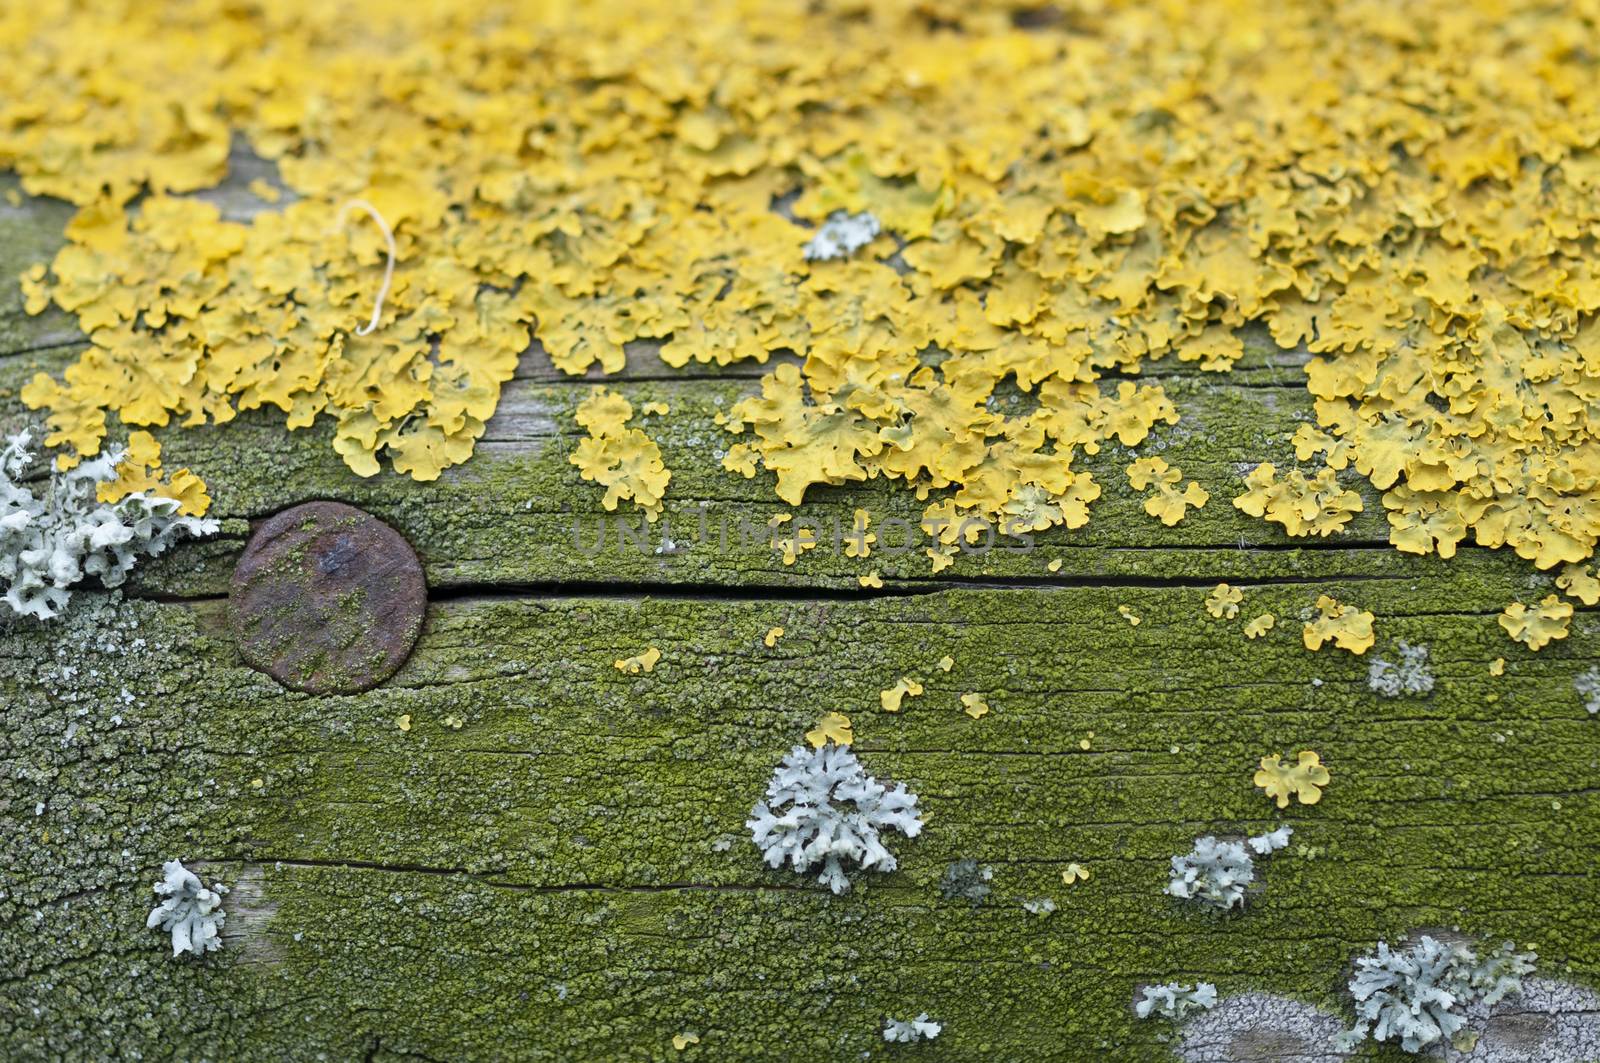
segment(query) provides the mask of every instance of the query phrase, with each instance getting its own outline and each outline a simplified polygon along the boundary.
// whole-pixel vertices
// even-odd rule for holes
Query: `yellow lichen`
[[[1205,600],[1205,608],[1212,617],[1220,619],[1234,619],[1240,611],[1239,603],[1244,599],[1242,592],[1226,583],[1219,583]]]
[[[77,209],[53,262],[22,277],[29,312],[54,304],[77,319],[88,345],[60,376],[37,375],[21,393],[72,460],[98,451],[113,415],[129,426],[225,422],[242,410],[275,407],[291,429],[327,419],[335,449],[358,474],[377,473],[381,458],[420,480],[468,458],[531,341],[564,373],[620,372],[630,341],[660,339],[666,364],[757,362],[795,351],[721,422],[741,437],[723,461],[742,476],[770,475],[780,499],[797,504],[810,487],[880,478],[1012,533],[1082,525],[1100,488],[1076,463],[1112,441],[1134,447],[1180,414],[1160,388],[1122,379],[1167,354],[1220,373],[1245,354],[1238,327],[1258,321],[1284,349],[1302,349],[1317,423],[1296,429],[1296,458],[1322,467],[1254,479],[1239,506],[1302,536],[1343,529],[1361,503],[1333,474],[1350,468],[1379,490],[1397,549],[1448,554],[1463,540],[1512,549],[1542,568],[1588,561],[1599,533],[1600,278],[1592,245],[1600,214],[1594,151],[1582,117],[1600,111],[1586,5],[1337,4],[1297,0],[1160,5],[1104,0],[1022,29],[1003,5],[715,0],[694,12],[658,0],[493,6],[290,0],[268,5],[182,1],[117,7],[44,0],[7,11],[0,32],[1,135],[0,165]],[[285,203],[238,223],[190,193],[218,185],[237,141],[276,165]],[[886,234],[845,259],[809,261],[803,246],[833,210],[871,211]],[[398,261],[377,329],[360,336],[388,258],[376,227],[332,224],[347,201],[364,199],[392,226]],[[592,453],[583,465],[619,478],[660,476],[640,443],[624,458]],[[1200,497],[1162,483],[1150,512],[1173,523]],[[1011,410],[996,391],[1004,383],[1032,400]],[[1484,90],[1509,64],[1516,91]]]
[[[187,468],[179,469],[164,480],[161,476],[161,446],[148,432],[137,430],[130,434],[123,459],[116,465],[117,479],[97,484],[97,500],[107,503],[114,503],[136,492],[145,492],[153,496],[169,498],[180,502],[178,513],[190,516],[203,516],[209,508],[211,500],[201,479]]]
[[[652,646],[642,653],[631,657],[616,660],[613,665],[620,671],[630,674],[647,673],[651,672],[662,656],[661,650]]]
[[[775,646],[784,633],[784,628],[780,626],[774,626],[768,630],[763,639],[763,643],[766,647],[770,648]]]
[[[841,746],[850,745],[853,740],[853,728],[849,717],[837,712],[828,712],[822,716],[814,728],[806,733],[806,739],[814,748],[820,748],[830,741]]]
[[[1261,637],[1268,633],[1274,626],[1276,621],[1274,615],[1270,613],[1264,613],[1249,621],[1243,626],[1243,631],[1247,638],[1253,640]]]
[[[1532,607],[1519,603],[1508,605],[1497,620],[1513,640],[1523,643],[1531,650],[1537,651],[1552,641],[1567,638],[1574,610],[1572,605],[1551,594]]]
[[[1563,592],[1589,606],[1600,604],[1600,579],[1597,579],[1591,567],[1574,563],[1565,566],[1554,582]]]
[[[973,719],[978,719],[990,712],[990,707],[982,694],[968,692],[970,693],[963,693],[960,697],[964,712]]]
[[[1137,491],[1152,487],[1155,491],[1145,499],[1144,506],[1146,512],[1171,527],[1182,521],[1188,507],[1202,508],[1209,499],[1209,494],[1193,480],[1180,492],[1177,486],[1182,480],[1181,470],[1170,466],[1160,456],[1137,459],[1126,468],[1125,472],[1130,483]]]
[[[1118,614],[1132,626],[1137,626],[1142,622],[1142,618],[1133,612],[1132,608],[1124,604],[1117,607]]]
[[[1324,469],[1309,479],[1300,470],[1292,470],[1280,480],[1274,464],[1264,463],[1255,468],[1246,478],[1247,493],[1234,499],[1234,506],[1248,514],[1281,524],[1289,536],[1329,535],[1340,530],[1364,507],[1359,494],[1340,487],[1331,469]]]
[[[640,429],[625,426],[634,413],[631,404],[623,397],[598,386],[577,408],[576,421],[589,434],[578,443],[568,462],[577,466],[583,479],[595,482],[606,488],[602,503],[607,511],[614,511],[620,500],[630,499],[643,510],[650,521],[656,521],[663,509],[663,496],[672,476],[663,463],[658,446]]]
[[[905,696],[920,696],[924,689],[921,683],[909,677],[903,677],[892,687],[880,692],[880,705],[887,712],[900,712]]]
[[[1070,862],[1062,872],[1061,877],[1063,885],[1072,886],[1075,882],[1086,881],[1090,878],[1090,873],[1087,868],[1075,862]]]
[[[1373,614],[1343,604],[1329,596],[1321,595],[1316,602],[1318,616],[1304,624],[1303,639],[1305,647],[1315,652],[1327,641],[1358,656],[1374,645]]]
[[[1301,751],[1295,764],[1285,764],[1279,754],[1263,756],[1260,761],[1260,768],[1254,775],[1254,784],[1265,791],[1268,797],[1275,798],[1279,809],[1288,807],[1292,795],[1302,804],[1311,805],[1320,802],[1322,788],[1328,784],[1330,777],[1328,770],[1320,762],[1320,755],[1312,751]]]

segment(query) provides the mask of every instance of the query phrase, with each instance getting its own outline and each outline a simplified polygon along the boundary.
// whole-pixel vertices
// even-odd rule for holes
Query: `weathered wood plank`
[[[1342,653],[1304,653],[1292,628],[1253,643],[1204,614],[1197,588],[970,589],[879,601],[507,597],[437,604],[416,656],[386,688],[340,699],[293,695],[240,665],[220,628],[220,605],[109,604],[51,631],[0,635],[9,789],[0,824],[14,845],[0,909],[10,983],[3,1023],[15,1058],[101,1057],[112,1052],[246,1058],[349,1058],[374,1048],[427,1058],[668,1058],[672,1033],[694,1030],[715,1058],[762,1058],[791,1050],[840,1060],[873,1049],[882,1016],[929,1009],[949,1025],[930,1058],[1159,1058],[1161,1028],[1128,1014],[1135,986],[1151,980],[1209,978],[1229,992],[1252,986],[1338,1006],[1333,990],[1351,953],[1417,926],[1448,925],[1537,945],[1548,969],[1592,978],[1600,964],[1592,923],[1595,733],[1570,677],[1600,646],[1593,619],[1539,657],[1515,655],[1499,679],[1483,666],[1504,641],[1491,617],[1460,611],[1430,588],[1374,583],[1332,588],[1370,597],[1395,635],[1429,643],[1439,683],[1429,699],[1380,700],[1365,688],[1366,662]],[[865,763],[918,792],[931,815],[923,836],[894,843],[902,867],[836,899],[801,875],[765,870],[741,825],[777,758],[825,708],[851,713]],[[1167,858],[1203,832],[1254,830],[1291,822],[1299,842],[1265,866],[1266,889],[1243,917],[1211,918],[1161,896]],[[173,855],[205,861],[209,874],[243,885],[224,950],[198,969],[170,962],[142,923],[154,864]],[[1249,781],[1262,752],[1317,747],[1335,774],[1324,802],[1278,814]],[[939,875],[962,856],[995,866],[994,897],[979,908],[939,897]],[[1323,587],[1292,582],[1253,591],[1250,603],[1290,617]],[[876,693],[907,673],[928,686],[897,715],[880,711]],[[651,644],[664,652],[653,673],[624,676],[611,663]],[[956,703],[961,690],[984,691],[995,711],[975,722]],[[1061,909],[1045,920],[1023,912],[1019,901],[1048,895]],[[1093,878],[1067,889],[1058,876],[1069,860],[1091,867]],[[761,642],[773,624],[787,629],[775,648]]]
[[[1467,547],[1451,562],[1394,552],[1375,493],[1352,474],[1369,507],[1343,536],[1307,544],[1230,507],[1249,466],[1291,459],[1288,437],[1311,409],[1295,356],[1257,342],[1226,378],[1167,364],[1155,372],[1185,416],[1155,444],[1214,497],[1171,530],[1145,515],[1121,472],[1131,455],[1115,445],[1087,463],[1106,490],[1087,528],[1038,536],[1033,551],[969,553],[936,577],[919,551],[854,559],[823,546],[785,567],[766,545],[688,541],[703,506],[716,529],[787,513],[765,474],[750,482],[719,469],[715,412],[753,390],[762,366],[668,368],[639,344],[615,388],[674,408],[652,431],[675,474],[666,510],[682,552],[617,548],[590,555],[601,494],[566,461],[578,438],[571,414],[590,382],[556,374],[538,349],[527,353],[474,460],[431,484],[351,475],[329,446],[326,426],[290,435],[276,416],[252,412],[225,426],[159,432],[170,466],[191,465],[210,482],[225,533],[142,569],[130,593],[150,599],[218,597],[252,521],[306,498],[339,498],[382,515],[416,544],[436,595],[418,653],[386,686],[356,697],[291,694],[241,665],[224,632],[221,601],[121,600],[87,589],[63,623],[0,629],[0,965],[0,1037],[8,1059],[667,1059],[673,1033],[698,1032],[705,1057],[854,1059],[883,1050],[878,1023],[928,1010],[948,1025],[927,1059],[1166,1059],[1165,1027],[1134,1021],[1128,1006],[1139,983],[1180,979],[1291,995],[1335,1009],[1349,956],[1421,926],[1449,926],[1538,947],[1546,972],[1592,983],[1600,969],[1593,918],[1597,732],[1571,682],[1600,659],[1600,620],[1580,608],[1570,638],[1533,655],[1507,640],[1493,616],[1506,602],[1546,594],[1550,580],[1510,554]],[[803,876],[764,870],[742,823],[778,759],[826,709],[850,713],[869,769],[912,786],[932,815],[922,837],[893,843],[902,867],[835,898]],[[68,208],[35,200],[0,210],[0,431],[34,420],[15,393],[33,371],[61,372],[81,338],[63,315],[22,316],[12,277],[58,247]],[[1284,821],[1298,843],[1265,865],[1266,890],[1243,916],[1209,918],[1163,896],[1166,862],[1201,833],[1253,830]],[[1379,657],[1401,638],[1429,645],[1438,682],[1431,697],[1381,700],[1366,688],[1367,659],[1300,646],[1300,618],[1325,591],[1378,614]],[[173,962],[143,921],[158,863],[178,855],[232,886],[226,948],[199,965]],[[1278,814],[1249,781],[1259,755],[1315,747],[1335,773],[1324,802]],[[915,524],[921,507],[904,489],[880,482],[814,491],[796,513],[824,526],[860,508]],[[994,897],[979,908],[940,897],[939,876],[962,856],[994,866]],[[1239,621],[1213,621],[1201,600],[1219,578],[1247,589]],[[927,685],[898,715],[881,712],[876,695],[904,674]],[[611,662],[655,644],[665,656],[651,674],[623,675]],[[1266,639],[1246,642],[1238,625],[1262,610],[1280,618]],[[255,208],[236,196],[249,169],[212,197],[234,217]],[[975,722],[958,710],[961,692],[983,692],[995,711]],[[1021,900],[1050,896],[1061,906],[1049,919],[1026,914]],[[1088,865],[1090,881],[1062,887],[1066,862]],[[856,577],[876,569],[888,586],[867,591]]]

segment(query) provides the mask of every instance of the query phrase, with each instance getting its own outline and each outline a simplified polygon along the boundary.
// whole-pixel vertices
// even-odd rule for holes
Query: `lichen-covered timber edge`
[[[1592,851],[1600,809],[1592,784],[1600,735],[1571,685],[1600,655],[1595,612],[1579,609],[1570,638],[1533,655],[1504,638],[1494,613],[1549,592],[1549,578],[1507,553],[1466,548],[1452,561],[1396,553],[1372,489],[1347,472],[1368,506],[1346,534],[1306,544],[1228,505],[1254,462],[1292,462],[1287,436],[1310,411],[1299,369],[1256,342],[1235,372],[1217,380],[1174,366],[1167,384],[1185,418],[1151,443],[1214,493],[1210,504],[1170,530],[1144,516],[1120,471],[1130,455],[1112,446],[1091,466],[1107,490],[1086,529],[1042,536],[1035,552],[967,556],[932,580],[921,552],[857,560],[819,549],[784,567],[765,549],[586,555],[572,548],[571,522],[599,520],[598,493],[568,465],[578,388],[529,354],[475,460],[431,484],[349,474],[319,429],[289,435],[275,413],[248,413],[226,427],[160,431],[169,464],[193,466],[212,483],[225,534],[144,568],[127,603],[86,590],[64,624],[0,634],[3,877],[0,881],[0,1039],[7,1059],[561,1059],[820,1058],[1170,1059],[1169,1030],[1130,1011],[1137,984],[1208,979],[1224,994],[1263,989],[1339,1009],[1350,957],[1417,927],[1450,927],[1539,949],[1542,974],[1594,985],[1600,972]],[[217,601],[253,519],[316,496],[364,505],[415,543],[438,595],[415,658],[386,686],[359,696],[314,698],[285,691],[238,663]],[[902,868],[837,899],[802,876],[764,870],[741,825],[777,758],[829,709],[851,714],[863,762],[918,792],[932,816],[919,839],[895,841]],[[763,520],[783,511],[765,478],[748,482],[717,468],[714,410],[751,389],[746,365],[721,374],[632,374],[614,387],[675,406],[657,433],[674,476],[668,517],[706,505]],[[22,318],[12,278],[59,246],[64,207],[0,208],[0,428],[29,422],[14,393],[34,370],[60,372],[82,340],[62,315]],[[1212,918],[1161,895],[1167,859],[1205,832],[1257,832],[1281,821],[1297,830],[1245,914]],[[175,856],[230,886],[226,947],[203,962],[171,961],[162,934],[143,929],[161,862]],[[1249,780],[1261,754],[1317,748],[1335,775],[1322,804],[1277,812]],[[1379,644],[1365,659],[1300,647],[1299,618],[1323,592],[1377,613]],[[1402,639],[1429,646],[1439,681],[1429,698],[1376,699],[1366,687],[1367,660]],[[856,506],[913,520],[921,507],[872,483],[816,492],[804,511],[847,518]],[[939,897],[943,869],[964,856],[995,867],[994,894],[982,908]],[[876,1034],[882,1019],[927,1010],[946,1025],[937,1043],[888,1047]],[[1244,613],[1232,624],[1205,615],[1206,585],[1221,578],[1244,587]],[[894,717],[878,711],[877,691],[915,674],[928,689]],[[623,675],[612,663],[656,645],[664,657],[651,674]],[[1265,640],[1245,641],[1239,625],[1259,609],[1280,618]],[[981,692],[994,711],[975,722],[959,710],[961,692]],[[1059,907],[1048,919],[1026,914],[1019,902],[1049,895]],[[855,582],[876,567],[889,585],[880,596]],[[1091,868],[1089,881],[1060,885],[1068,862]],[[683,1031],[702,1039],[679,1054],[670,1038]]]
[[[858,1058],[886,1015],[927,1010],[947,1025],[928,1058],[1165,1059],[1164,1026],[1131,1017],[1139,983],[1205,978],[1227,993],[1259,988],[1336,1007],[1349,958],[1379,938],[1441,925],[1538,949],[1544,974],[1592,983],[1600,967],[1593,903],[1594,725],[1570,685],[1600,640],[1587,613],[1570,638],[1537,655],[1510,653],[1503,678],[1484,667],[1504,643],[1495,619],[1421,587],[1332,587],[1380,611],[1386,636],[1430,643],[1439,683],[1428,699],[1376,699],[1366,687],[1366,661],[1340,653],[1307,654],[1293,631],[1253,642],[1220,631],[1192,588],[965,589],[875,601],[476,597],[434,605],[417,654],[387,686],[358,696],[313,698],[285,691],[237,662],[218,603],[123,602],[87,593],[64,625],[0,638],[7,796],[3,1032],[10,1058],[671,1058],[671,1035],[691,1030],[714,1058]],[[799,875],[764,870],[741,825],[773,764],[825,707],[852,712],[863,762],[918,792],[930,815],[922,837],[895,842],[902,867],[839,898]],[[1162,896],[1167,858],[1203,832],[1254,832],[1281,821],[1297,829],[1244,914],[1217,918]],[[159,861],[178,854],[233,887],[225,948],[202,963],[175,962],[142,921]],[[1335,774],[1322,804],[1276,812],[1249,780],[1260,752],[1316,747]],[[939,876],[961,856],[995,866],[994,893],[982,907],[940,898]],[[1253,589],[1253,602],[1291,618],[1325,587],[1291,583]],[[896,715],[876,710],[876,691],[900,674],[921,675],[928,691]],[[611,663],[651,644],[664,652],[653,673],[625,676]],[[984,690],[995,711],[973,722],[956,700],[963,689]],[[1048,919],[1024,913],[1019,901],[1046,895],[1060,906]],[[1060,885],[1068,861],[1093,869],[1089,882]]]

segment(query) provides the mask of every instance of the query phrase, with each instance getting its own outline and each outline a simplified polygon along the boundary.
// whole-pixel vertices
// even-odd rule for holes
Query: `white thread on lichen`
[[[892,1043],[916,1043],[923,1040],[932,1040],[938,1037],[942,1030],[942,1024],[930,1021],[928,1013],[924,1012],[912,1020],[906,1021],[890,1019],[886,1021],[883,1033],[884,1041]]]
[[[1434,688],[1435,678],[1429,665],[1429,649],[1425,646],[1415,646],[1399,639],[1396,644],[1400,660],[1398,664],[1381,659],[1374,659],[1369,666],[1369,689],[1383,697],[1397,698],[1403,695],[1426,695]]]
[[[397,245],[392,230],[377,208],[365,199],[350,199],[341,207],[334,226],[335,230],[342,230],[352,209],[363,211],[371,217],[378,227],[386,243],[387,255],[384,275],[368,325],[355,329],[356,334],[363,336],[371,333],[378,326],[386,299],[391,288],[394,269],[397,258]]]
[[[804,872],[820,864],[819,880],[838,895],[851,886],[842,861],[852,861],[861,868],[892,872],[898,863],[880,839],[880,829],[895,829],[912,838],[922,829],[915,798],[902,784],[889,789],[867,774],[850,749],[830,742],[815,750],[796,745],[772,774],[765,799],[756,804],[746,824],[770,867],[777,868],[788,862],[795,871]]]
[[[1142,998],[1135,1004],[1135,1013],[1142,1020],[1154,1014],[1173,1020],[1181,1019],[1192,1010],[1208,1010],[1216,1004],[1217,996],[1215,985],[1203,981],[1192,987],[1173,982],[1142,987]]]
[[[1467,1022],[1466,1008],[1477,1003],[1491,1006],[1522,988],[1521,976],[1533,970],[1534,953],[1517,953],[1508,941],[1482,960],[1467,943],[1447,944],[1425,935],[1415,943],[1396,951],[1380,940],[1375,953],[1357,958],[1349,988],[1356,1002],[1357,1025],[1337,1038],[1337,1047],[1348,1050],[1369,1036],[1377,1042],[1397,1040],[1404,1051],[1415,1053],[1451,1039]]]
[[[139,556],[156,556],[168,549],[180,531],[191,535],[214,534],[219,526],[217,521],[177,515],[180,501],[136,491],[111,504],[97,501],[98,485],[116,480],[121,451],[113,451],[63,472],[54,469],[40,496],[18,480],[33,460],[29,431],[10,436],[0,450],[0,579],[7,587],[3,600],[14,614],[48,620],[58,615],[70,599],[70,588],[86,578],[97,577],[106,588],[121,586]]]
[[[1246,889],[1255,879],[1251,852],[1264,857],[1286,846],[1293,832],[1289,826],[1282,826],[1271,832],[1248,838],[1243,842],[1232,840],[1224,841],[1212,836],[1197,838],[1189,854],[1171,857],[1170,881],[1164,892],[1181,899],[1193,899],[1224,909],[1243,904]]]
[[[158,928],[170,932],[174,958],[186,951],[198,956],[221,947],[220,931],[226,919],[221,907],[221,897],[228,889],[218,883],[207,889],[197,875],[185,868],[179,859],[163,863],[163,880],[155,884],[154,891],[164,898],[148,915],[147,929]]]
[[[803,247],[804,258],[809,261],[822,261],[844,258],[870,243],[882,230],[877,218],[868,211],[852,215],[844,211],[834,211]]]

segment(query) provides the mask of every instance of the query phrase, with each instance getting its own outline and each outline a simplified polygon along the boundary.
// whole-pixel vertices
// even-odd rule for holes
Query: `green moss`
[[[144,705],[126,711],[128,734],[61,746],[64,713],[26,666],[6,668],[7,704],[33,706],[7,723],[10,762],[36,768],[52,809],[39,823],[11,808],[5,836],[29,840],[3,914],[12,927],[45,913],[37,932],[10,939],[3,961],[22,972],[3,1020],[21,1059],[183,1045],[188,1053],[239,1058],[353,1058],[372,1048],[436,1058],[671,1058],[670,1035],[694,1029],[713,1058],[853,1058],[872,1048],[882,1015],[926,1008],[948,1025],[931,1058],[1165,1059],[1159,1024],[1135,1024],[1128,1007],[1140,982],[1208,978],[1224,992],[1256,987],[1333,1005],[1348,956],[1418,926],[1445,925],[1538,947],[1545,971],[1582,980],[1600,973],[1586,843],[1600,823],[1591,781],[1597,732],[1570,690],[1570,675],[1597,654],[1585,615],[1570,639],[1532,656],[1506,642],[1491,616],[1459,609],[1427,588],[1366,583],[1259,587],[1245,601],[1290,619],[1325,589],[1378,610],[1383,634],[1429,642],[1440,683],[1430,699],[1377,699],[1366,689],[1364,659],[1304,651],[1292,621],[1255,643],[1203,612],[1204,588],[1011,589],[860,602],[591,598],[464,600],[436,607],[414,658],[384,688],[353,697],[305,698],[237,665],[227,643],[208,637],[221,606],[122,605],[116,615],[161,645],[137,662],[91,653],[76,694],[93,703],[130,682]],[[845,898],[762,866],[741,825],[778,756],[827,708],[853,716],[859,753],[877,775],[909,783],[932,815],[923,836],[896,844],[902,871],[867,878]],[[1281,818],[1249,779],[1261,753],[1315,747],[1334,773],[1323,803],[1284,812],[1297,837],[1265,870],[1266,890],[1242,916],[1214,917],[1163,897],[1166,860],[1201,832],[1262,830]],[[208,877],[257,876],[271,917],[229,921],[230,944],[201,971],[168,961],[141,923],[152,868],[171,855],[209,862]],[[962,856],[996,867],[993,897],[979,908],[940,896],[940,875]],[[877,691],[903,673],[920,677],[928,691],[897,716],[877,710]],[[0,642],[0,660],[53,659],[55,640],[18,634]],[[650,675],[624,676],[610,662],[654,644],[664,657]],[[959,711],[961,691],[983,690],[995,711],[976,722]],[[1018,901],[1043,895],[1061,905],[1049,920],[1029,919]],[[1068,861],[1089,866],[1093,878],[1068,889],[1058,877]],[[1485,662],[1503,654],[1508,674],[1490,677]],[[1133,628],[1115,613],[1125,603],[1143,620]],[[761,639],[776,624],[787,634],[771,649]],[[40,830],[74,832],[41,846]]]

